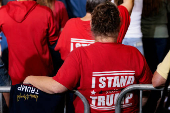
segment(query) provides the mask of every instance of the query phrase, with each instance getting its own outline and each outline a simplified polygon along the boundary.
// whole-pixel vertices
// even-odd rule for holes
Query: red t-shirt
[[[55,34],[56,28],[54,24],[54,20],[52,11],[48,8],[47,7],[38,5],[35,1],[9,1],[8,4],[0,8],[0,13],[2,18],[0,18],[0,31],[2,30],[5,35],[7,39],[9,54],[9,74],[12,80],[12,85],[18,84],[23,82],[23,81],[27,76],[32,75],[44,76],[51,75],[53,70],[52,60],[49,49],[49,44],[51,45],[55,43],[58,37]]]
[[[87,46],[95,42],[91,32],[90,21],[83,21],[79,18],[72,18],[74,19],[70,19],[66,24],[60,36],[56,46],[55,49],[55,50],[60,52],[62,61],[63,60],[65,60],[69,53],[73,50],[78,47]],[[130,23],[130,17],[127,9],[123,6],[118,6],[118,8],[120,12],[121,22],[121,26],[119,34],[117,41],[119,43],[121,43],[125,35],[127,30]]]
[[[109,113],[107,112],[113,113],[115,109],[115,105],[117,97],[122,89],[132,84],[151,84],[152,73],[151,72],[144,57],[136,48],[116,43],[102,43],[98,42],[86,47],[82,47],[78,48],[69,54],[69,55],[55,77],[52,78],[66,87],[70,90],[76,89],[85,96],[89,103],[91,109],[91,113],[98,113],[100,112],[105,113]],[[135,92],[127,94],[127,98],[124,99],[122,113],[138,113],[138,96]],[[76,97],[74,101],[75,111],[77,113],[83,113],[83,104],[79,97]]]
[[[55,25],[56,27],[58,28],[56,29],[60,31],[55,31],[59,33],[60,36],[61,31],[60,30],[61,28],[65,28],[64,27],[69,18],[68,17],[67,11],[65,7],[64,3],[63,3],[60,1],[55,1],[55,4],[53,12]]]

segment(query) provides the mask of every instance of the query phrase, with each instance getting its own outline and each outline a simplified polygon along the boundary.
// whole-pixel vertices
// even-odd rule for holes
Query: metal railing
[[[83,101],[84,107],[84,113],[90,113],[90,108],[89,104],[87,100],[79,91],[75,90],[73,90],[74,94],[78,96],[79,96],[79,98]]]
[[[126,94],[131,91],[138,90],[140,91],[140,94],[139,103],[140,101],[139,106],[139,113],[142,113],[142,96],[143,90],[150,90],[163,91],[163,88],[158,88],[160,89],[156,88],[155,88],[151,85],[153,84],[134,84],[136,85],[132,85],[127,87],[123,90],[122,90],[117,99],[117,101],[115,107],[115,113],[121,113],[121,101],[122,99],[125,95]],[[168,90],[170,90],[170,86],[169,85]]]
[[[86,99],[79,91],[75,90],[73,90],[73,93],[79,97],[82,101],[84,105],[84,113],[90,113],[90,107],[87,100]],[[9,93],[11,88],[11,86],[1,86],[0,89],[0,113],[3,113],[3,108],[2,97],[2,93]]]
[[[2,93],[9,93],[11,88],[11,86],[1,86],[0,89],[0,113],[3,113],[3,108],[2,103],[3,105],[2,100]]]

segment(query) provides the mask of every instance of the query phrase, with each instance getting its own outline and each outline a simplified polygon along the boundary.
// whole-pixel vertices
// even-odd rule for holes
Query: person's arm
[[[61,93],[67,91],[68,89],[71,90],[75,88],[79,82],[80,78],[80,74],[79,61],[77,58],[77,55],[75,51],[73,51],[67,58],[64,63],[60,69],[57,73],[56,76],[52,77],[42,76],[29,76],[25,79],[23,83],[26,84],[31,84],[37,88],[47,93],[53,94],[56,93]]]
[[[153,87],[159,87],[164,85],[166,81],[166,79],[161,76],[156,70],[155,72],[152,79],[152,83]]]
[[[158,65],[157,70],[156,70],[152,79],[153,88],[154,87],[158,87],[164,85],[168,76],[168,74],[170,70],[170,50],[162,62]]]
[[[24,81],[23,83],[26,84],[31,84],[37,88],[47,93],[51,94],[58,93],[62,93],[68,90],[66,87],[56,81],[51,77],[43,76],[28,76]]]
[[[49,21],[48,22],[48,28],[49,26],[47,33],[48,31],[47,35],[48,33],[48,40],[50,45],[51,45],[55,44],[58,38],[56,31],[56,27],[54,23],[54,20],[53,13],[50,9]]]
[[[128,11],[131,16],[131,14],[134,4],[134,0],[123,0],[123,2],[124,3],[120,4],[127,8]]]

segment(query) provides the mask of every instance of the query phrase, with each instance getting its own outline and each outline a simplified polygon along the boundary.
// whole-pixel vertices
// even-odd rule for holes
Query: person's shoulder
[[[3,20],[8,14],[7,13],[7,9],[6,11],[7,7],[6,5],[5,5],[1,7],[0,10],[0,20]],[[2,18],[1,19],[1,17],[2,17]],[[4,17],[4,18],[3,19],[3,17]]]
[[[78,18],[72,18],[68,20],[64,28],[67,27],[71,27],[75,26],[76,22],[77,20],[78,22]]]
[[[139,50],[135,47],[128,45],[121,44],[125,52],[126,51],[127,53],[134,54],[141,54]]]
[[[4,12],[2,11],[6,10],[6,7],[8,6],[5,5],[1,7],[0,10],[0,11]]]
[[[69,19],[67,23],[71,23],[75,22],[79,20],[79,18],[72,18],[70,19]]]
[[[40,11],[44,14],[46,14],[50,13],[51,15],[52,11],[49,7],[38,4],[36,8],[38,8],[40,10],[42,10]]]

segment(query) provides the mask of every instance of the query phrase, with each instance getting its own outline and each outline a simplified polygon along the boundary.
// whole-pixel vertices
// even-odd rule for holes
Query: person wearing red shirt
[[[12,81],[12,85],[18,84],[23,82],[24,79],[31,74],[34,74],[40,76],[49,76],[53,74],[53,67],[51,55],[49,49],[49,45],[51,45],[55,43],[58,38],[55,33],[56,29],[52,12],[48,7],[38,5],[35,1],[29,0],[21,0],[19,1],[11,1],[7,3],[7,5],[1,7],[0,12],[2,18],[0,18],[0,31],[2,30],[5,35],[7,39],[9,54],[9,63],[8,70]]]
[[[134,47],[121,44],[117,42],[117,37],[120,29],[121,19],[119,16],[119,11],[117,7],[112,3],[108,1],[97,6],[94,10],[92,14],[91,29],[94,35],[96,43],[89,45],[91,46],[77,48],[71,52],[58,72],[55,77],[49,77],[29,76],[25,79],[24,83],[31,84],[40,89],[48,93],[61,93],[65,91],[70,90],[76,89],[84,95],[88,101],[91,109],[91,113],[113,113],[115,109],[115,104],[117,97],[121,91],[121,90],[130,85],[135,84],[151,84],[152,74],[143,55]],[[132,92],[127,94],[123,102],[122,113],[138,113],[138,96],[136,92]],[[75,113],[83,113],[83,104],[77,96],[74,101],[75,109]],[[119,7],[130,9],[133,5],[133,0],[127,0]]]
[[[69,18],[68,17],[67,11],[65,7],[64,3],[60,2],[62,1],[50,0],[37,0],[37,4],[38,2],[41,6],[42,5],[49,7],[53,12],[54,19],[54,23],[57,29],[56,30],[56,31],[58,35],[59,36],[61,32]]]
[[[64,3],[60,2],[62,1],[57,1],[55,0],[54,7],[53,11],[52,9],[54,16],[54,21],[56,25],[59,25],[59,35],[60,35],[67,21],[69,20],[66,8],[65,7]]]
[[[73,50],[78,47],[87,46],[94,43],[95,41],[93,36],[91,32],[90,22],[91,18],[91,14],[93,10],[98,4],[108,0],[88,0],[87,0],[86,7],[86,16],[85,16],[82,18],[73,18],[69,20],[68,21],[65,26],[58,40],[57,44],[55,48],[55,51],[59,51],[62,60],[65,60],[69,53]],[[121,21],[121,25],[119,33],[117,40],[118,43],[121,43],[125,35],[127,30],[130,23],[130,19],[131,9],[124,8],[120,6],[118,6],[118,8],[120,12]]]
[[[37,4],[38,3],[41,5],[49,7],[53,12],[54,19],[54,23],[57,29],[56,28],[56,33],[58,37],[59,37],[65,25],[69,18],[68,17],[67,11],[64,5],[65,4],[60,1],[52,0],[37,0]],[[56,73],[61,66],[63,62],[60,57],[60,56],[59,52],[54,50],[54,48],[56,44],[56,42],[53,46],[49,46],[50,48],[50,52],[52,56],[53,61],[54,73]]]

